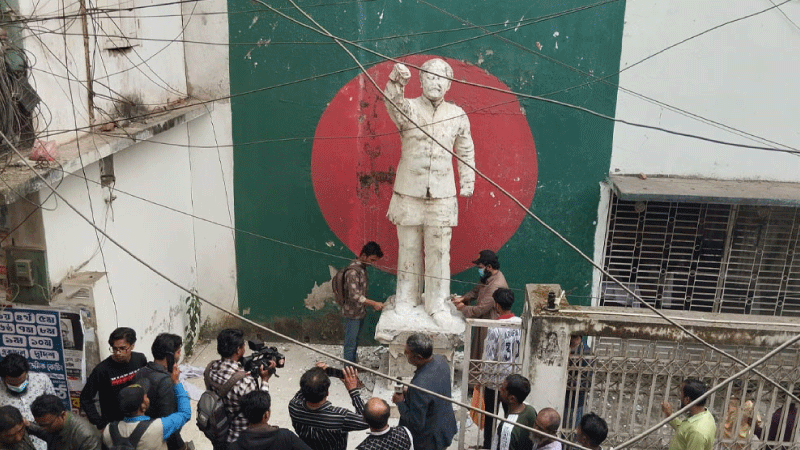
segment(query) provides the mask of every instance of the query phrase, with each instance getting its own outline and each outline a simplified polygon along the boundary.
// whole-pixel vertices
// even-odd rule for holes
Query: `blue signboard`
[[[51,379],[56,393],[62,400],[67,410],[71,410],[66,370],[59,312],[42,310],[11,308],[0,311],[0,356],[4,357],[11,353],[18,353],[27,358],[32,372],[45,373]]]

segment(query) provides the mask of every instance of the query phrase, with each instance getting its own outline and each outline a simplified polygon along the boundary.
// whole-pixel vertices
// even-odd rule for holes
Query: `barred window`
[[[609,212],[603,267],[656,308],[710,312],[788,316],[800,316],[800,258],[796,255],[800,246],[800,208],[792,207],[645,201],[624,201],[613,195]],[[608,278],[602,277],[600,306],[640,306],[636,300]]]

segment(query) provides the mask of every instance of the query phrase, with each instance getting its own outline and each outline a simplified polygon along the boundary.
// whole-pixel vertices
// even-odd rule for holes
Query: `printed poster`
[[[62,331],[61,312],[33,309],[10,308],[0,311],[0,356],[4,357],[11,353],[17,353],[26,357],[30,365],[30,371],[44,373],[49,376],[54,386],[56,394],[62,399],[67,410],[71,410],[71,405],[62,337]]]

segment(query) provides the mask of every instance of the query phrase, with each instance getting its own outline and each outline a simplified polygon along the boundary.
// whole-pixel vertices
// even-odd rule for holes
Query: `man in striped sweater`
[[[371,398],[367,403],[364,413],[364,419],[369,425],[368,437],[360,444],[356,448],[356,450],[414,450],[412,435],[406,427],[402,426],[390,427],[387,422],[390,416],[390,408],[388,404],[385,400],[378,398]]]
[[[351,399],[355,412],[350,411],[344,408],[333,406],[327,399],[331,380],[325,371],[326,365],[318,362],[317,366],[309,370],[300,379],[300,390],[289,403],[289,412],[292,424],[298,436],[313,450],[345,450],[347,446],[348,431],[363,430],[369,427],[362,415],[364,411],[364,404],[358,388],[359,382],[356,369],[352,367],[343,368],[344,376],[343,381]]]

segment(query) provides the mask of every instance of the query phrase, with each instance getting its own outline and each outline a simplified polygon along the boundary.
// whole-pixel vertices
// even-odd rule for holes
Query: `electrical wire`
[[[511,423],[536,434],[550,438],[569,445],[579,450],[591,450],[553,435],[548,434],[533,428],[514,423],[503,417],[457,401],[451,398],[401,380],[392,378],[376,370],[354,363],[348,362],[341,357],[333,355],[313,346],[299,341],[230,311],[208,300],[177,282],[148,263],[122,245],[95,224],[56,190],[44,177],[37,173],[38,177],[71,209],[98,232],[103,234],[106,238],[121,250],[146,268],[177,288],[195,297],[213,308],[238,318],[244,322],[271,333],[277,337],[343,363],[346,362],[361,371],[372,373],[380,377],[389,379],[421,392],[494,418],[505,423]],[[12,150],[19,155],[22,155],[17,148],[10,143],[5,135],[0,131],[0,137],[11,145]],[[26,163],[32,171],[33,167]]]
[[[53,187],[49,185],[49,183],[48,182],[48,186],[52,189],[55,194],[56,192],[54,187],[53,189]],[[93,225],[94,225],[96,230],[99,230],[99,227],[98,229],[94,223]],[[624,288],[624,284],[623,286],[622,284],[618,282],[620,285],[620,286]],[[62,196],[62,200],[66,202],[66,201]],[[631,292],[628,292],[634,295],[634,296],[636,295]],[[337,43],[338,41],[340,45],[342,44],[337,40]],[[74,210],[77,212],[79,212],[76,209]],[[5,135],[3,135],[3,136],[5,140]],[[38,174],[41,178],[41,174],[40,176],[37,172],[37,176]],[[42,179],[46,181],[42,176],[42,178]],[[141,261],[139,261],[143,263],[145,262]],[[647,305],[646,301],[645,304]],[[331,37],[333,37],[332,34]],[[499,187],[498,185],[497,187]],[[16,152],[16,149],[15,150]],[[27,165],[27,162],[26,163]]]
[[[596,77],[592,74],[580,70],[539,52],[537,52],[508,39],[498,35],[501,32],[509,30],[506,28],[492,32],[485,29],[489,26],[496,26],[500,24],[485,25],[483,26],[472,24],[468,21],[422,0],[419,2],[448,15],[470,26],[461,29],[477,28],[488,32],[486,34],[438,46],[432,48],[439,48],[446,46],[453,45],[477,38],[493,35],[509,43],[532,53],[549,61],[566,67],[583,75],[591,77],[606,84],[616,87],[625,92],[692,118],[712,125],[718,128],[725,129],[738,135],[744,137],[748,137],[757,141],[766,142],[785,147],[796,152],[800,152],[798,149],[763,138],[747,132],[743,131],[672,106],[631,91],[615,84],[607,81],[607,78],[616,74],[611,74],[602,78]],[[608,0],[598,3],[587,5],[570,10],[519,22],[523,26],[552,18],[585,10],[586,9],[604,5],[618,0]],[[538,97],[545,97],[559,92],[563,92],[588,84],[586,83],[580,85],[566,88],[540,96]],[[759,14],[765,11],[760,12],[736,19],[715,27],[716,28]],[[693,138],[697,135],[686,133],[671,133],[685,137]],[[707,141],[720,144],[727,145],[727,141],[723,141],[710,139],[706,139]],[[760,147],[759,150],[773,150],[773,147]],[[183,2],[169,2],[158,5],[166,5]],[[635,126],[630,121],[620,123]],[[660,127],[653,127],[654,130],[661,131]],[[133,69],[128,68],[118,73]],[[179,40],[173,40],[169,42],[176,42]],[[785,0],[782,4],[791,0]],[[675,47],[676,44],[667,48]],[[146,5],[149,7],[157,5]]]
[[[92,14],[118,12],[140,10],[187,3],[196,3],[213,0],[178,0],[174,1],[145,5],[115,8],[94,8],[87,10],[87,14]],[[70,18],[75,19],[81,17],[81,13],[72,13],[70,14],[60,14],[45,16],[36,16],[35,14],[3,23],[14,24],[29,22],[38,22]],[[263,9],[253,9],[228,12],[223,11],[202,13],[197,13],[203,15],[214,15],[245,14],[263,12]],[[367,2],[371,2],[376,0],[354,0],[350,1],[325,3],[314,5],[308,5],[309,8]],[[182,15],[178,14],[166,14],[164,15],[152,15],[138,16],[142,18],[179,17]],[[79,1],[75,1],[67,6],[69,7],[77,5]],[[287,6],[282,9],[288,9]]]
[[[169,277],[153,267],[101,230],[66,199],[43,177],[37,173],[37,175],[64,203],[97,231],[102,233],[121,250],[161,278],[183,291],[194,296],[211,307],[267,332],[275,336],[324,356],[343,363],[347,362],[343,358],[326,352],[314,346],[299,341],[221,307],[176,282]],[[670,420],[678,416],[707,397],[749,371],[756,372],[755,368],[771,358],[789,346],[800,341],[800,333],[771,351],[754,363],[746,366],[738,372],[710,389],[705,394],[653,427],[641,434],[619,445],[616,449],[624,449],[646,436],[651,434]],[[412,389],[452,403],[468,410],[484,414],[504,423],[509,423],[533,433],[555,440],[581,450],[590,450],[577,444],[543,432],[537,429],[518,424],[498,415],[483,410],[401,380],[393,378],[376,370],[354,363],[348,362],[359,370],[370,373],[382,378],[388,379]],[[11,144],[13,151],[22,156],[18,149]],[[5,135],[0,132],[0,137],[10,143]],[[28,165],[32,171],[33,166]]]
[[[592,79],[591,81],[545,94],[539,94],[543,97],[547,97],[591,84],[597,81],[644,100],[671,110],[685,116],[733,133],[744,137],[748,137],[755,141],[777,145],[796,151],[800,151],[799,149],[773,141],[719,122],[704,117],[635,92],[616,83],[612,83],[607,79],[621,73],[619,71],[602,78],[598,77],[591,73],[583,71],[576,67],[572,66],[538,51],[532,49],[495,33],[494,37],[515,47],[582,75]],[[472,24],[469,21],[423,0],[417,1],[454,19],[466,24]],[[715,28],[727,25],[727,22]],[[744,18],[754,17],[750,15]],[[740,19],[735,19],[732,23]]]
[[[141,201],[202,222],[229,230],[233,233],[241,233],[248,236],[291,248],[320,255],[339,260],[348,262],[352,261],[352,257],[344,256],[319,250],[280,240],[222,223],[193,214],[138,195],[116,188],[113,191]],[[475,284],[474,282],[460,280],[453,278],[439,278],[437,279],[447,280],[453,283],[458,283],[471,286]],[[101,183],[76,173],[69,174],[100,186]],[[389,272],[396,268],[376,263],[373,267]],[[397,269],[399,272],[419,275],[423,274]],[[514,291],[519,292],[525,292],[524,289],[515,288]]]
[[[478,175],[501,192],[505,196],[511,200],[527,214],[576,253],[604,275],[668,323],[674,326],[706,347],[721,354],[743,366],[747,366],[744,361],[714,346],[669,317],[659,310],[645,301],[625,284],[611,274],[556,230],[546,223],[510,193],[455,152],[445,146],[438,140],[425,128],[420,126],[402,109],[394,103],[392,99],[385,95],[367,70],[344,44],[346,41],[332,34],[318,23],[292,0],[287,0],[305,17],[315,25],[318,29],[298,21],[278,11],[273,11],[291,21],[309,28],[336,41],[343,51],[358,64],[363,74],[369,81],[384,97],[388,108],[389,104],[405,117],[412,125],[440,148],[474,171]],[[762,373],[754,370],[762,378],[785,392],[796,401],[800,401],[793,393]],[[268,7],[262,0],[253,0]]]
[[[236,237],[235,231],[233,231],[234,222],[233,217],[233,213],[231,208],[228,189],[221,155],[219,142],[216,131],[213,119],[213,113],[208,108],[206,104],[204,106],[209,115],[209,121],[211,125],[211,129],[215,144],[216,144],[216,150],[220,171],[220,177],[223,187],[223,192],[225,199],[229,222],[229,228],[231,228],[231,237],[235,249]],[[234,289],[233,299],[229,307],[231,309],[238,299],[238,289]]]
[[[776,4],[773,0],[768,0],[774,5],[775,5],[779,12],[785,17],[787,21],[793,25],[796,29],[800,30],[800,26],[795,22],[779,7],[783,5],[783,3],[779,4],[781,5]]]
[[[95,233],[99,252],[107,280],[107,285],[111,300],[114,307],[116,327],[119,327],[119,313],[117,303],[114,294],[105,256],[103,249],[103,244],[100,237],[99,228],[96,223],[92,198],[88,182],[86,182],[87,197],[92,223]],[[82,173],[86,177],[85,165],[82,158],[79,132],[75,131],[78,156]],[[64,37],[64,64],[67,74],[70,74],[67,58],[69,54],[66,37]],[[77,129],[77,116],[75,108],[73,107],[73,121]],[[71,104],[75,105],[72,89],[68,89]],[[93,108],[93,103],[90,101],[89,108]],[[93,111],[89,111],[90,119]],[[91,89],[88,95],[92,95]],[[86,74],[91,76],[91,73]]]
[[[687,133],[661,127],[639,123],[606,115],[587,108],[535,95],[521,93],[513,91],[460,80],[451,79],[451,81],[512,95],[527,99],[539,101],[581,111],[603,119],[636,127],[648,129],[678,136],[710,142],[731,147],[776,152],[796,155],[800,154],[800,150],[796,150],[784,144],[780,144],[787,148],[782,148],[744,144]],[[240,97],[277,88],[289,86],[352,70],[351,67],[339,70],[260,88],[193,103],[174,107],[174,110],[193,107],[199,104],[203,104]],[[155,111],[137,115],[131,118],[133,120],[145,118],[163,113],[163,111]],[[342,41],[355,46],[370,53],[379,53],[349,41]],[[48,136],[52,136],[75,131],[71,130],[54,130]],[[398,62],[398,59],[386,56],[387,60]],[[80,129],[91,130],[91,127],[81,127]]]
[[[705,393],[689,403],[685,406],[638,435],[614,447],[616,450],[620,450],[629,447],[657,430],[672,420],[689,411],[691,407],[698,404],[717,391],[721,389],[743,375],[751,371],[758,373],[755,368],[767,361],[772,357],[796,342],[800,341],[800,334],[793,337],[771,351],[758,360],[742,369],[711,388]],[[792,394],[791,398],[796,398]]]
[[[497,27],[501,27],[500,32],[509,31],[506,27],[507,21],[481,25],[471,25],[453,28],[416,32],[370,38],[355,39],[354,42],[364,43],[369,42],[381,42],[391,40],[430,35],[441,35],[451,33],[457,33],[476,29],[481,30]],[[619,1],[620,0],[604,0],[599,2],[541,16],[521,20],[515,28],[519,28],[594,8]],[[277,41],[239,42],[233,43],[202,41],[180,40],[178,42],[209,45],[228,46],[241,46],[280,45],[294,44],[299,45],[335,45],[334,43],[318,41],[299,41],[285,42]],[[182,17],[182,14],[164,14],[162,15],[127,16],[119,16],[119,18],[134,18],[138,19],[145,18]],[[130,38],[121,35],[112,37],[143,41],[173,41],[168,39],[134,37]],[[250,13],[269,12],[266,8],[246,11]],[[68,35],[83,36],[79,33],[64,33]],[[95,8],[90,8],[90,11],[99,11]],[[230,14],[241,13],[241,11],[235,11]],[[224,12],[215,12],[211,14],[221,14]],[[106,13],[113,11],[102,10]],[[205,13],[197,13],[201,15]]]

